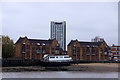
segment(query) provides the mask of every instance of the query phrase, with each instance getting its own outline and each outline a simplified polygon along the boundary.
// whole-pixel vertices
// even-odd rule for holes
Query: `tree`
[[[2,57],[5,58],[9,58],[14,56],[15,47],[14,44],[13,40],[11,39],[7,36],[2,36]]]

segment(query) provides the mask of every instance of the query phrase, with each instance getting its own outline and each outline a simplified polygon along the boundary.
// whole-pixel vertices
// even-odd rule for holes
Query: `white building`
[[[51,21],[51,36],[50,34],[51,39],[56,39],[60,45],[60,47],[64,50],[66,50],[66,21],[58,22]]]
[[[90,41],[95,42],[103,42],[104,40],[105,39],[98,37],[100,36],[96,36],[95,38]]]

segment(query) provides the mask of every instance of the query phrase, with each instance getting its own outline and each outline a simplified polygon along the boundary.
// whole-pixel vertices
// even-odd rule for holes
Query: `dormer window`
[[[40,45],[40,43],[37,43],[37,45]]]
[[[88,44],[87,47],[90,47]]]
[[[41,44],[44,45],[45,45],[45,43]]]

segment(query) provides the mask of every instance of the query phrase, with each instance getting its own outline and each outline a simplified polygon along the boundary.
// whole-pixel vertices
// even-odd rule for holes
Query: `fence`
[[[40,65],[41,61],[42,60],[37,60],[33,59],[29,60],[28,58],[28,60],[24,59],[2,59],[2,65],[3,67],[12,66],[31,66]]]
[[[86,63],[120,63],[120,61],[93,61],[83,60],[68,62],[44,62],[39,59],[30,59],[32,60],[28,59],[27,60],[25,59],[2,59],[1,62],[2,60],[2,65],[3,67],[14,66],[38,66],[36,65],[43,66],[70,66],[68,65],[73,64]]]

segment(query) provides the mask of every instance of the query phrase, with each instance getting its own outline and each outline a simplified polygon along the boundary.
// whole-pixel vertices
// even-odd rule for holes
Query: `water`
[[[118,78],[118,72],[102,72],[98,73],[94,72],[87,72],[73,71],[60,71],[62,72],[58,71],[60,72],[56,71],[49,71],[51,72],[46,71],[44,72],[3,72],[2,74],[2,78]]]

